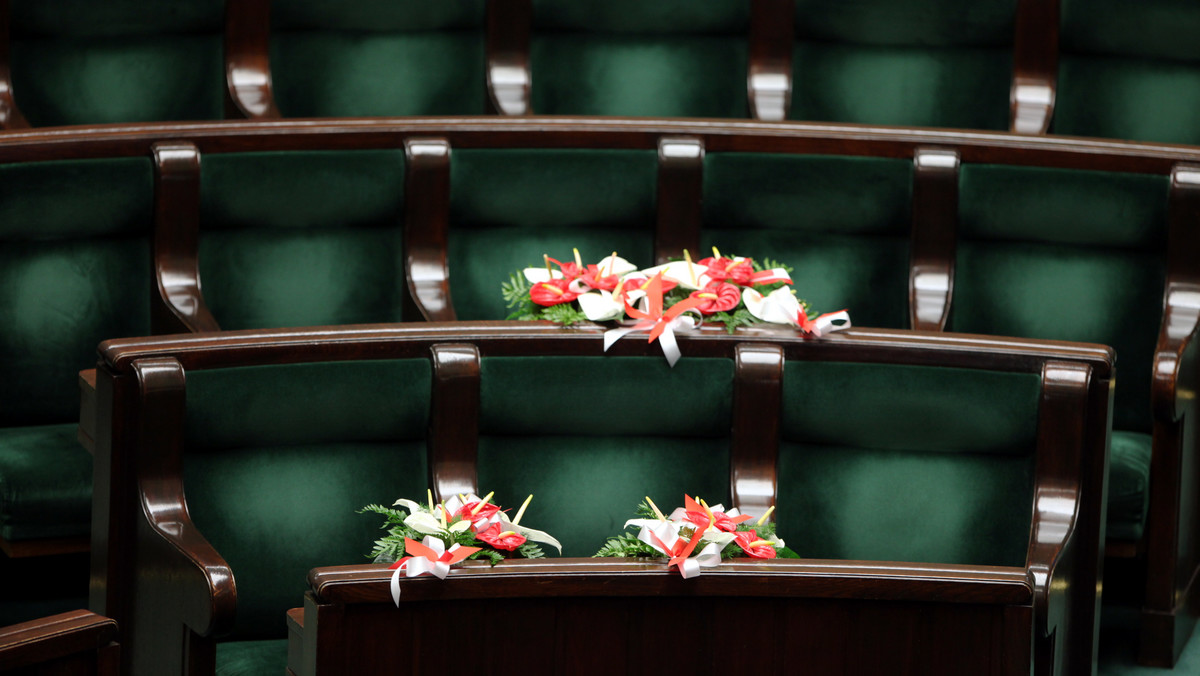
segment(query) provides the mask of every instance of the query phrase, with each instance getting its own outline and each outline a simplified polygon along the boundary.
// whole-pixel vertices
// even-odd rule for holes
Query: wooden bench
[[[117,641],[117,626],[114,621],[84,610],[78,610],[24,623],[0,628],[0,670],[28,676],[51,676],[65,674],[76,674],[82,676],[117,676],[120,672],[120,650]]]
[[[284,611],[298,601],[309,566],[360,561],[378,524],[355,507],[433,489],[436,497],[483,487],[512,502],[528,491],[538,495],[526,518],[559,537],[568,556],[588,555],[619,529],[632,505],[647,493],[669,504],[681,491],[698,491],[755,513],[778,502],[778,521],[789,543],[808,558],[951,563],[978,581],[1001,569],[1030,585],[1013,629],[1033,639],[1027,659],[1058,661],[1060,673],[1090,673],[1094,658],[1107,426],[1109,350],[1089,346],[858,330],[818,342],[767,329],[731,336],[718,329],[680,337],[685,359],[670,371],[653,345],[625,340],[604,356],[598,327],[567,332],[543,324],[422,324],[110,341],[103,346],[97,385],[99,417],[93,605],[119,618],[133,673],[188,657],[184,673],[210,673],[215,661],[245,661],[285,655],[282,643],[245,641],[284,635]],[[228,632],[244,641],[217,644],[214,638]]]

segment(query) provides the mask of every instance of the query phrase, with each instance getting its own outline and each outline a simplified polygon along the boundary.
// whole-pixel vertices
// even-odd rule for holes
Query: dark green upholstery
[[[404,158],[401,150],[211,154],[203,159],[200,253],[200,266],[206,300],[222,329],[281,327],[399,321],[405,288],[402,245]]]
[[[1133,3],[1116,0],[1062,0],[1060,59],[1056,108],[1051,129],[1053,133],[1200,145],[1200,117],[1195,113],[1200,106],[1200,44],[1195,37],[1200,30],[1200,4],[1183,0],[1149,0]]]
[[[1029,537],[1040,383],[1038,375],[900,365],[789,362],[785,367],[779,472],[778,521],[781,535],[801,557],[1023,566]]]
[[[839,0],[797,0],[791,119],[893,125],[1007,129],[1009,92],[1012,74],[1011,57],[1016,0],[993,0],[966,3],[955,0],[923,0],[899,3],[888,0],[846,2]]]
[[[260,676],[266,674],[278,674],[285,673],[287,669],[287,651],[288,647],[286,639],[225,642],[218,644],[216,656],[216,676]]]
[[[482,491],[495,491],[498,504],[516,506],[531,492],[535,496],[522,523],[547,531],[563,543],[563,556],[591,556],[612,536],[623,532],[623,525],[647,494],[666,511],[682,504],[684,493],[728,505],[730,410],[733,364],[730,360],[685,358],[671,370],[662,356],[641,358],[597,357],[485,357],[482,362],[478,481]]]
[[[223,0],[173,0],[167,3],[138,0],[114,0],[98,3],[81,0],[50,0],[43,2],[15,2],[11,8],[11,68],[16,101],[32,126],[168,120],[221,119],[224,110]]]
[[[107,338],[149,334],[149,298],[152,288],[148,238],[151,217],[152,183],[149,160],[134,158],[0,165],[0,328],[0,351],[9,356],[0,361],[0,381],[7,384],[0,396],[0,535],[9,540],[84,536],[90,531],[91,458],[74,437],[79,411],[78,371],[95,366],[97,343]]]
[[[1152,439],[1150,434],[1114,430],[1110,447],[1107,525],[1106,537],[1113,540],[1137,541],[1142,537],[1148,509]]]
[[[428,359],[251,367],[188,372],[187,454],[184,461],[185,488],[191,513],[198,528],[230,564],[237,584],[238,600],[235,638],[281,638],[285,631],[284,611],[301,603],[308,570],[315,566],[362,563],[379,533],[380,518],[354,512],[369,502],[389,504],[399,497],[423,496],[427,485],[425,440],[431,378]]]
[[[726,255],[745,255],[761,261],[765,256],[795,267],[792,273],[798,295],[820,312],[849,308],[856,325],[905,329],[907,322],[912,166],[910,161],[872,158],[726,153],[709,153],[705,159],[702,246],[704,256],[714,244]]]
[[[615,249],[621,256],[642,267],[653,265],[657,163],[655,151],[521,149],[517,150],[456,150],[452,154],[450,228],[448,255],[454,305],[458,319],[504,319],[509,313],[500,294],[500,283],[521,268],[541,265],[543,253],[562,261],[572,257],[572,247],[578,247],[585,262],[595,263]]]
[[[1114,437],[1109,517],[1111,533],[1139,533],[1145,513],[1144,498],[1129,494],[1145,488],[1149,465],[1151,365],[1161,320],[1165,269],[1167,177],[1156,176],[966,164],[962,170],[960,188],[960,226],[953,303],[948,328],[954,331],[1091,342],[1110,345],[1117,350],[1119,376],[1115,390],[1114,428],[1130,435]]]
[[[477,114],[485,113],[485,4],[483,0],[460,0],[434,3],[417,0],[334,3],[305,0],[278,0],[272,3],[271,65],[276,102],[284,116],[297,117]]]
[[[746,97],[748,3],[738,0],[658,0],[650,3],[637,0],[534,0],[531,56],[533,109],[540,114],[559,114],[688,117],[747,117],[748,111]]]

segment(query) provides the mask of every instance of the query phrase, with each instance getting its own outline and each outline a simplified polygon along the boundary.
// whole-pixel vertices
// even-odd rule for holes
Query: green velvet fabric
[[[1015,0],[962,3],[951,0],[837,2],[830,0],[801,0],[796,3],[796,43],[793,66],[793,96],[789,117],[793,119],[891,125],[1007,129]]]
[[[427,484],[425,438],[431,369],[425,359],[276,366],[188,372],[188,453],[184,460],[185,488],[193,521],[232,567],[239,592],[234,638],[281,638],[285,633],[284,611],[299,604],[306,588],[306,574],[313,566],[364,563],[383,519],[355,511],[370,502],[389,504],[397,498],[423,495]]]
[[[661,357],[561,357],[515,358],[485,357],[482,363],[478,477],[480,490],[495,492],[500,505],[518,505],[528,493],[536,495],[522,523],[549,532],[563,544],[563,556],[591,556],[608,538],[622,532],[624,523],[647,494],[665,510],[681,504],[685,493],[728,504],[730,404],[733,366],[729,360],[686,358],[670,369]]]
[[[287,671],[287,655],[288,641],[284,639],[269,640],[224,642],[217,643],[215,676],[261,676],[265,674],[281,674]]]
[[[19,241],[112,236],[146,235],[150,232],[153,206],[153,180],[152,165],[148,158],[112,158],[93,160],[71,160],[0,165],[0,241]]]
[[[77,424],[69,424],[0,428],[0,536],[9,541],[80,536],[86,536],[90,531],[90,514],[92,486],[92,456],[80,446],[76,436]]]
[[[94,367],[96,344],[108,338],[149,334],[148,299],[152,286],[148,246],[144,238],[114,237],[92,239],[6,242],[0,253],[0,344],[0,351],[9,356],[0,362],[0,380],[10,384],[0,396],[0,426],[39,424],[78,420],[78,370]]]
[[[1149,486],[1152,449],[1152,438],[1148,433],[1113,431],[1109,461],[1110,467],[1107,503],[1107,539],[1137,541],[1142,536],[1148,511]]]
[[[11,69],[18,104],[30,123],[37,126],[166,120],[220,119],[223,115],[224,67],[222,48],[223,3],[218,0],[189,0],[185,2],[149,3],[132,0],[92,3],[76,0],[13,3],[12,15]]]
[[[271,64],[275,99],[284,116],[298,117],[484,114],[486,100],[485,61],[485,3],[481,0],[433,3],[419,1],[334,3],[290,0],[272,3]]]
[[[399,321],[405,292],[402,243],[404,160],[401,150],[227,154],[206,157],[203,165],[200,250],[200,266],[206,300],[223,329]]]
[[[907,323],[912,167],[911,161],[871,158],[727,153],[711,153],[705,159],[702,244],[705,253],[715,244],[723,253],[768,258],[793,266],[794,289],[818,311],[849,309],[855,325],[905,329]]]
[[[1132,4],[1120,0],[1064,0],[1062,7],[1058,85],[1055,113],[1051,129],[1053,133],[1187,144],[1200,144],[1200,122],[1195,113],[1200,104],[1200,42],[1194,38],[1200,30],[1200,4],[1184,0],[1149,0]]]
[[[748,4],[739,0],[707,0],[701,3],[684,0],[637,1],[534,0],[533,7],[533,34],[531,48],[533,110],[542,114],[564,114],[677,117],[747,117],[746,96]]]
[[[779,525],[790,547],[804,557],[1022,566],[1029,536],[1040,383],[1038,375],[899,365],[789,362],[785,367],[779,474]]]
[[[747,54],[745,36],[692,36],[598,35],[579,33],[564,33],[556,35],[536,34],[532,41],[531,54],[533,109],[540,114],[745,118],[748,114],[746,95]]]
[[[500,294],[500,284],[523,267],[542,265],[543,253],[560,260],[570,259],[573,247],[578,247],[585,262],[596,262],[613,251],[641,267],[653,264],[657,162],[654,151],[524,149],[520,150],[458,150],[452,153],[450,223],[448,254],[453,303],[459,319],[504,319],[509,313]]]
[[[1161,320],[1164,279],[1167,178],[1155,176],[967,164],[962,170],[960,186],[960,224],[954,296],[948,328],[954,331],[1091,342],[1110,345],[1117,349],[1118,372],[1113,423],[1115,429],[1149,432],[1151,362]]]

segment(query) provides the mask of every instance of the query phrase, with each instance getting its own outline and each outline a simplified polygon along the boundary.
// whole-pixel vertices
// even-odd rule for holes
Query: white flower
[[[640,271],[649,279],[659,272],[663,273],[663,278],[673,281],[683,288],[693,290],[702,289],[710,283],[711,279],[707,274],[708,267],[685,261],[676,261]]]
[[[558,270],[553,270],[546,267],[531,267],[523,269],[523,274],[527,281],[533,284],[546,282],[552,279],[559,279],[563,278],[562,272]]]
[[[753,289],[747,288],[743,290],[742,299],[748,311],[755,317],[765,322],[781,324],[799,325],[799,316],[803,308],[791,288],[786,286],[775,290],[765,297]]]
[[[577,300],[581,309],[590,321],[604,321],[617,319],[623,316],[625,312],[624,304],[614,297],[611,292],[603,290],[596,290],[578,296]]]
[[[503,525],[501,529],[514,531],[531,541],[550,545],[556,548],[560,555],[562,550],[561,545],[557,540],[545,532],[512,523],[505,512],[497,512],[500,521]]]

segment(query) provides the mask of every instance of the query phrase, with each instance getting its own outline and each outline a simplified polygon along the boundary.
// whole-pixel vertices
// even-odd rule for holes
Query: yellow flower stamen
[[[564,293],[562,290],[552,285],[544,282],[541,286],[559,296],[563,295]]]
[[[714,258],[719,259],[722,257],[716,245],[712,246],[712,251],[714,255]]]
[[[504,531],[497,536],[497,539],[501,539],[518,534],[514,531]]]
[[[698,293],[695,297],[701,298],[714,299],[718,298],[717,294],[704,292],[706,293]]]
[[[582,270],[583,266],[580,253],[577,248],[573,248],[574,258],[577,266]]]
[[[645,498],[647,502],[652,509],[654,513],[659,520],[666,521],[667,519],[648,495]]]
[[[447,528],[448,522],[447,515],[448,511],[444,504],[439,504],[439,518],[443,529]]]
[[[768,540],[759,539],[751,542],[747,546],[747,548],[754,548],[766,545],[771,545],[772,547],[774,543]]]
[[[727,266],[726,271],[727,272],[731,271],[733,268],[746,262],[746,259],[737,260],[732,262]]]
[[[427,496],[428,504],[430,512],[432,512],[434,507],[434,503],[431,489],[427,488]]]
[[[711,530],[715,530],[714,523],[715,525],[715,518],[713,513],[711,509],[704,500],[698,498],[698,500],[705,510],[710,522],[706,532]]]
[[[756,522],[758,526],[764,525],[768,518],[773,512],[776,506],[772,505],[768,509]]]
[[[513,526],[518,525],[533,497],[533,494],[530,494],[523,503],[520,508],[516,516],[512,521]]]
[[[548,275],[548,277],[553,278],[553,273],[550,260],[548,254],[544,254],[544,262]]]
[[[487,504],[494,495],[494,491],[488,494],[474,507],[470,513],[472,517],[473,516],[477,515],[480,510]]]
[[[695,273],[689,251],[685,248],[683,251],[689,273],[693,286],[699,286],[698,280]]]

